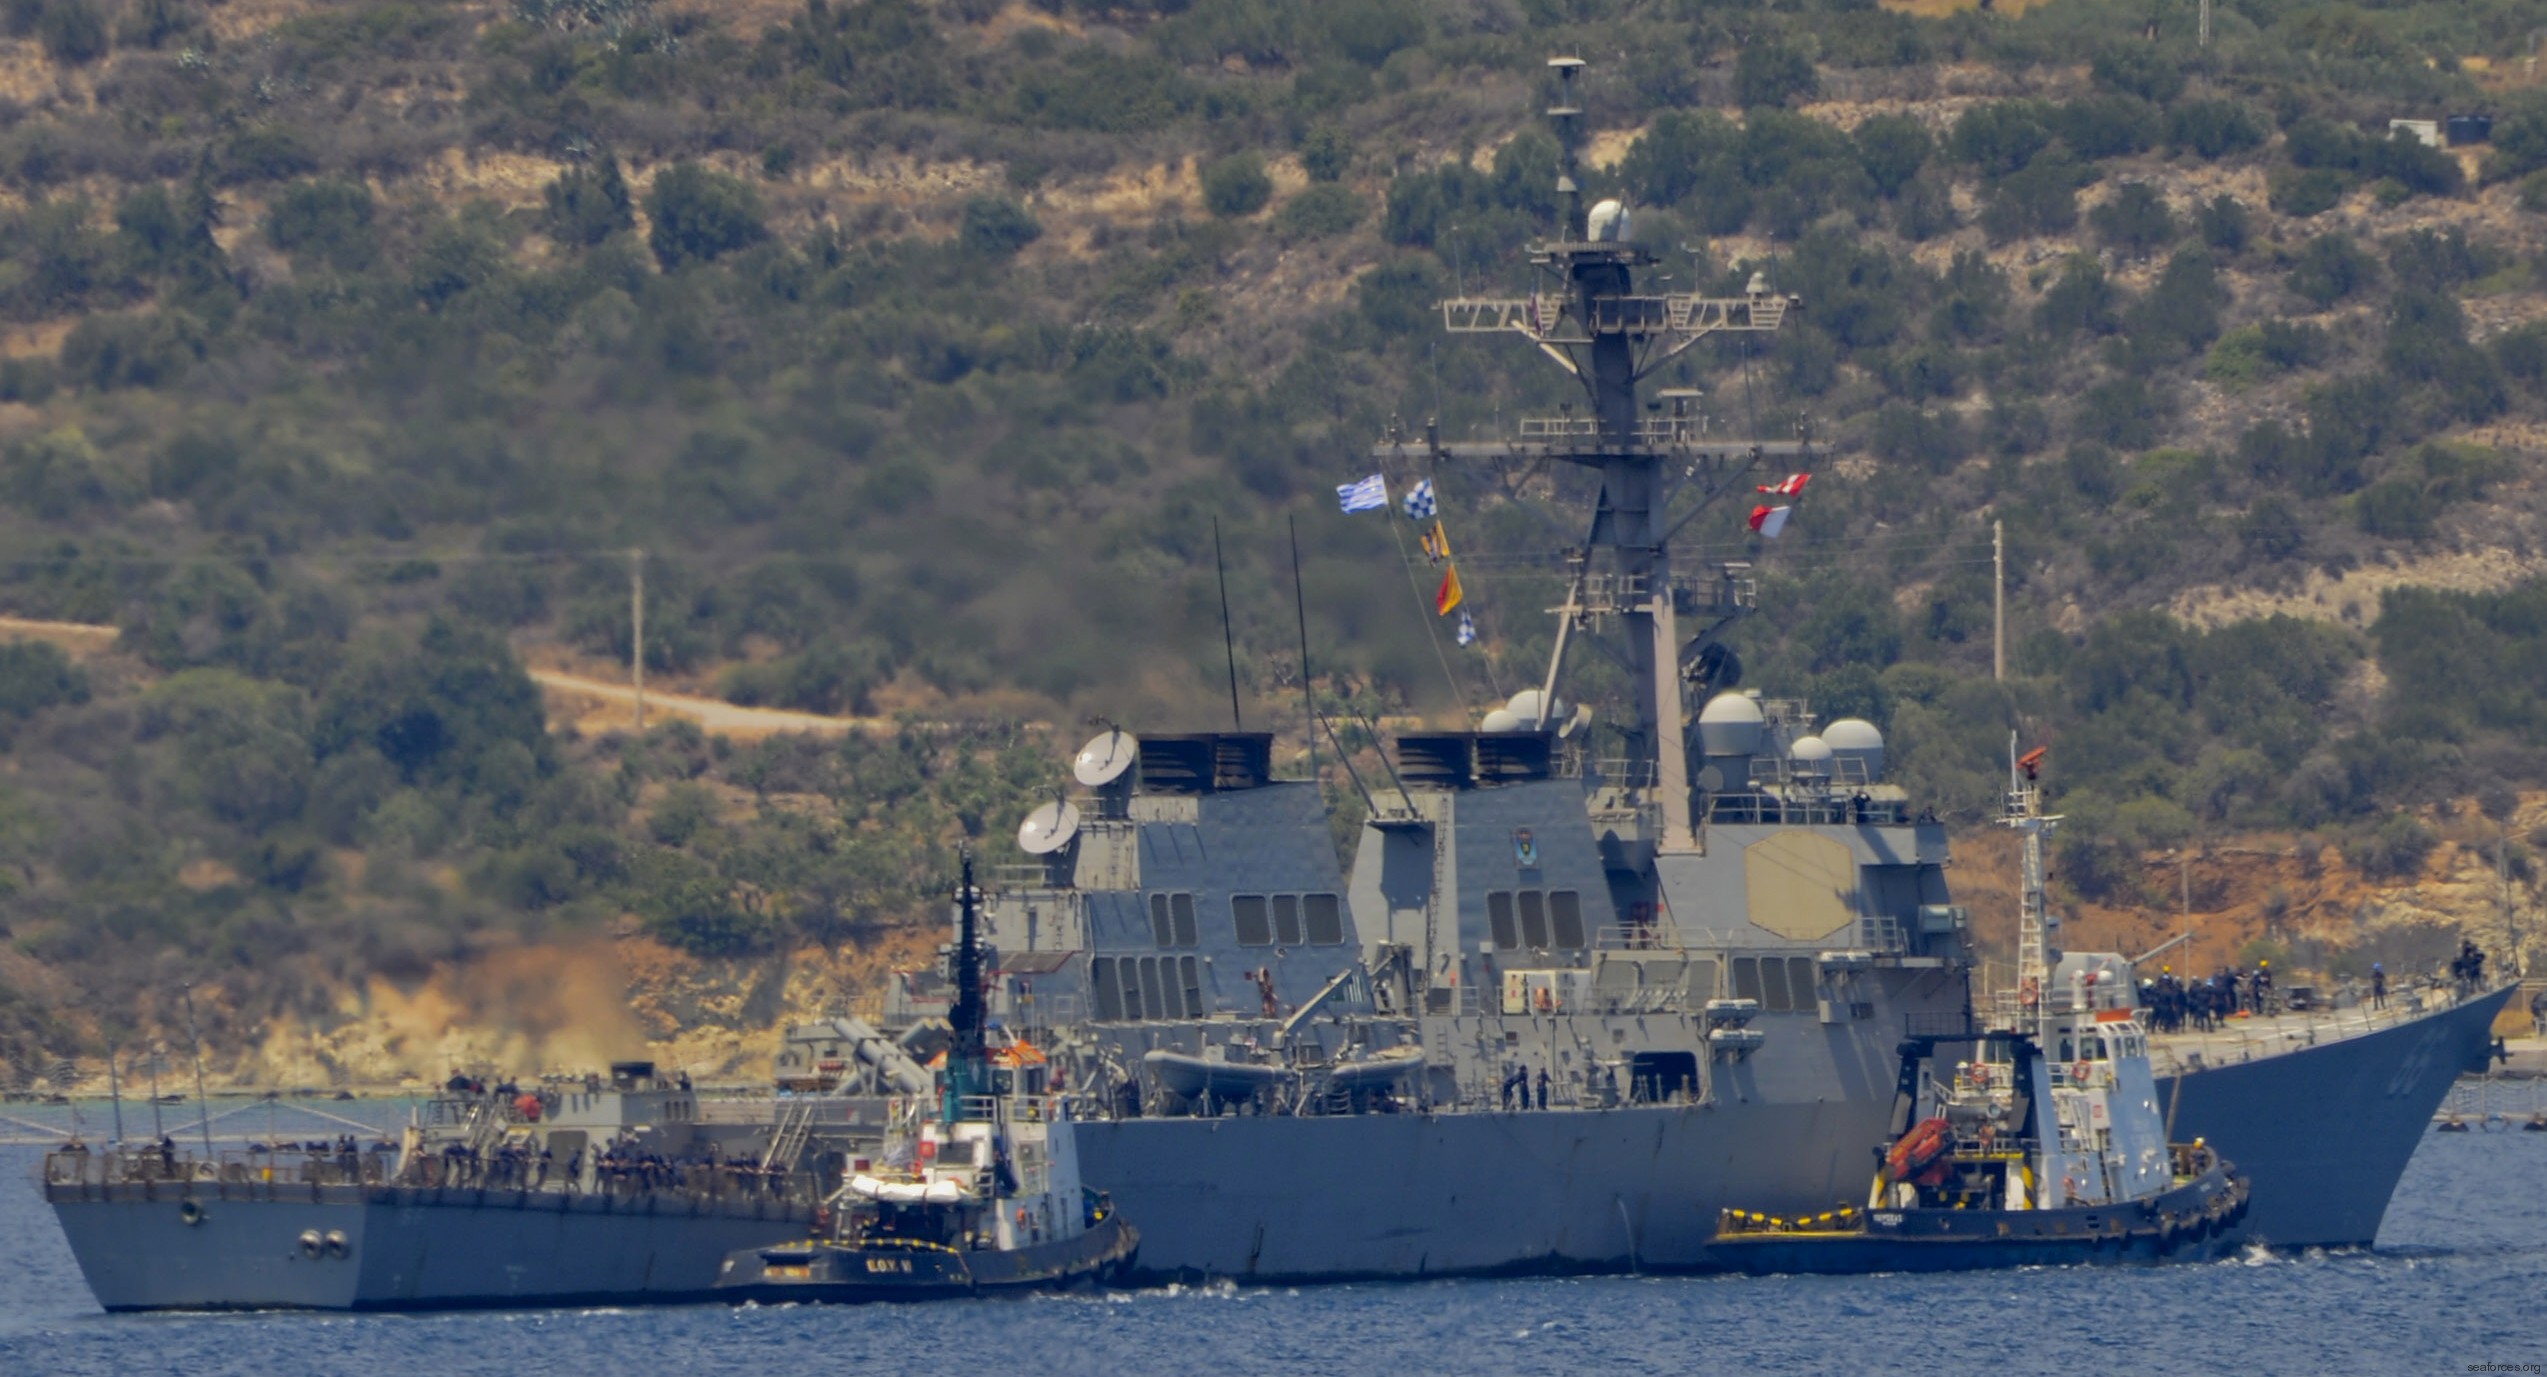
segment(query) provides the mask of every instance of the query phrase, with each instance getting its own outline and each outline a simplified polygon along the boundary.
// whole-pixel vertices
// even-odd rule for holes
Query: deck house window
[[[1523,945],[1534,950],[1544,949],[1549,945],[1544,893],[1537,890],[1523,890],[1516,893]]]
[[[1231,904],[1237,944],[1244,946],[1261,947],[1273,945],[1267,898],[1261,895],[1233,895]]]
[[[1789,1012],[1793,1007],[1788,985],[1786,962],[1775,957],[1760,960],[1763,1010],[1773,1012]]]
[[[1115,963],[1109,959],[1099,958],[1091,962],[1092,995],[1096,1008],[1096,1016],[1101,1021],[1119,1020],[1122,1016],[1122,1004],[1116,980]]]
[[[1303,914],[1307,940],[1312,945],[1340,945],[1345,941],[1339,896],[1332,894],[1307,894],[1303,899]]]
[[[1547,897],[1554,945],[1560,949],[1579,950],[1586,946],[1584,926],[1579,896],[1576,891],[1559,890],[1550,892]]]
[[[1277,944],[1284,947],[1295,947],[1303,944],[1298,895],[1277,895],[1272,897],[1272,910]]]

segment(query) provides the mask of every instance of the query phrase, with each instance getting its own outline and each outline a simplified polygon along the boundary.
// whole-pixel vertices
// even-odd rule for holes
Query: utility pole
[[[205,1096],[204,1081],[199,1032],[191,996],[192,984],[181,986],[188,1022],[199,1116],[199,1129],[206,1160],[211,1160],[212,1150],[209,1134],[208,1106]]]
[[[1994,518],[1993,525],[1994,602],[1994,636],[1993,651],[1994,681],[2003,681],[2005,676],[2005,581],[2003,521]]]
[[[631,671],[634,694],[635,731],[641,736],[645,729],[644,666],[644,607],[643,552],[641,548],[631,548],[630,559],[632,637]]]

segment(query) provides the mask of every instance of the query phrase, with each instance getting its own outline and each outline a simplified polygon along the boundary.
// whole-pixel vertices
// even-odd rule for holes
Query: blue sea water
[[[98,1311],[35,1184],[35,1149],[0,1151],[0,1374],[364,1374],[411,1377],[417,1374],[1040,1373],[1144,1377],[1228,1377],[1235,1374],[1677,1374],[1710,1372],[2222,1374],[2433,1373],[2547,1368],[2547,1133],[2430,1135],[2403,1181],[2376,1249],[2241,1257],[2217,1263],[2145,1269],[2044,1269],[1951,1277],[1543,1279],[1265,1289],[1232,1286],[898,1307],[662,1308],[381,1316],[291,1314],[108,1316]]]

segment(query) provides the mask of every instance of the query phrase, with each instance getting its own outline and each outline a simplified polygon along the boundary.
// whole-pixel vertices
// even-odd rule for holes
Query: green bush
[[[2286,278],[2287,287],[2322,310],[2375,284],[2380,276],[2379,264],[2347,235],[2339,232],[2320,236],[2310,241],[2297,256]]]
[[[48,0],[36,28],[37,35],[48,57],[57,62],[76,66],[91,63],[105,56],[111,45],[108,20],[91,0]]]
[[[2108,246],[2134,257],[2145,257],[2173,241],[2179,228],[2163,197],[2150,184],[2129,181],[2116,188],[2114,194],[2090,213],[2090,225]]]
[[[2173,108],[2167,116],[2167,142],[2172,149],[2211,160],[2261,147],[2270,135],[2269,125],[2244,104],[2228,100],[2191,101]]]
[[[756,191],[748,184],[693,162],[679,162],[659,172],[645,199],[650,225],[648,245],[666,272],[688,264],[709,262],[767,239],[763,208]]]
[[[1368,211],[1361,197],[1350,188],[1335,184],[1318,184],[1306,188],[1286,202],[1275,215],[1275,224],[1285,235],[1298,238],[1328,237],[1349,232],[1366,218]]]
[[[2276,213],[2295,218],[2311,218],[2334,208],[2340,201],[2346,186],[2344,176],[2330,169],[2279,169],[2268,178],[2268,204]]]
[[[1269,203],[1274,189],[1260,156],[1252,152],[1240,152],[1216,160],[1204,166],[1200,178],[1203,201],[1211,214],[1225,219],[1254,215]]]
[[[1300,151],[1304,172],[1313,183],[1331,183],[1340,181],[1350,167],[1352,151],[1349,139],[1333,124],[1320,124],[1311,128],[1302,141]]]
[[[1811,59],[1802,51],[1775,40],[1745,43],[1737,55],[1734,74],[1736,102],[1746,109],[1784,106],[1812,99],[1819,91],[1818,77]]]
[[[375,263],[379,247],[374,228],[375,205],[370,189],[360,182],[325,179],[296,183],[284,190],[270,206],[263,229],[268,241],[291,256],[297,266],[359,271]]]
[[[552,238],[567,245],[596,246],[613,234],[634,229],[633,201],[617,158],[605,152],[596,164],[580,164],[567,168],[543,190],[542,229]]]
[[[1042,226],[1026,207],[1011,199],[992,196],[975,196],[964,203],[958,238],[964,249],[984,257],[1003,258],[1012,256],[1042,236]]]

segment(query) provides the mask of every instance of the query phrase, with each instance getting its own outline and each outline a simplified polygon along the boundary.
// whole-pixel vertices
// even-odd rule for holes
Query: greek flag
[[[1420,521],[1429,520],[1435,516],[1437,508],[1434,486],[1428,478],[1418,482],[1402,501],[1403,510],[1411,520]]]
[[[1463,647],[1473,644],[1478,639],[1478,631],[1471,615],[1467,611],[1461,610],[1455,635],[1457,644]]]
[[[1342,511],[1347,514],[1364,511],[1384,509],[1388,503],[1384,477],[1375,473],[1357,482],[1338,486],[1337,491]]]

